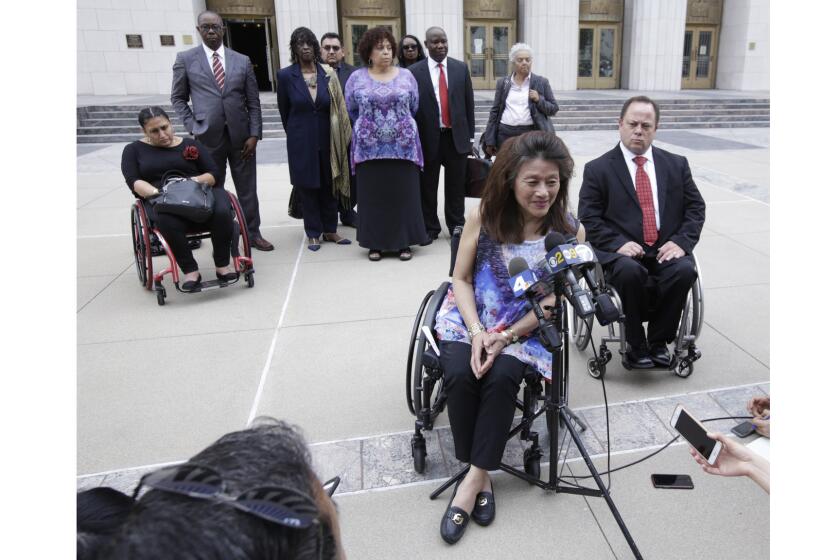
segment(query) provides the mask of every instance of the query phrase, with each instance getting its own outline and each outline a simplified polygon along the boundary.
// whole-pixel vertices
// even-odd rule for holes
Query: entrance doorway
[[[717,40],[717,28],[708,26],[687,26],[685,32],[684,47],[682,63],[682,89],[709,89],[714,87]]]
[[[580,24],[579,31],[578,74],[577,85],[578,89],[613,89],[618,88],[620,61],[620,34],[619,25],[614,23],[592,24]]]
[[[368,29],[379,26],[386,27],[396,39],[399,48],[399,41],[401,37],[400,24],[398,19],[368,19],[346,18],[344,20],[345,55],[345,60],[351,64],[357,66],[366,66],[368,61],[361,61],[358,54],[358,45],[362,36]],[[396,60],[398,53],[393,53],[394,60]]]
[[[271,61],[271,27],[269,18],[258,18],[256,19],[225,19],[224,23],[227,30],[225,38],[225,45],[234,50],[249,57],[256,76],[259,91],[273,91],[274,73]]]
[[[508,76],[509,60],[509,52],[515,41],[515,26],[513,21],[499,21],[485,22],[468,19],[465,23],[465,59],[470,71],[474,89],[494,89],[497,78]]]

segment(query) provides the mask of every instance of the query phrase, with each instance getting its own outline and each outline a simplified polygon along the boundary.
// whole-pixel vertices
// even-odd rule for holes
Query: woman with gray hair
[[[490,156],[495,155],[505,140],[533,130],[555,132],[550,117],[558,112],[558,107],[548,80],[531,72],[533,53],[531,47],[524,43],[516,43],[510,50],[509,58],[514,70],[511,76],[497,79],[493,106],[490,112],[483,139],[483,150]]]

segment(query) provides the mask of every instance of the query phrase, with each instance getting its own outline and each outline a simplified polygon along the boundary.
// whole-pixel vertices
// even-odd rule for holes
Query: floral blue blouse
[[[489,333],[500,332],[508,328],[530,311],[526,298],[515,298],[508,282],[510,277],[506,265],[515,257],[523,257],[531,269],[536,269],[539,261],[545,257],[544,237],[519,244],[501,244],[493,240],[482,228],[479,237],[474,270],[473,284],[479,319]],[[453,289],[451,285],[436,317],[435,330],[440,340],[461,342],[470,344],[468,333],[455,301]],[[525,338],[504,348],[502,353],[509,355],[532,367],[547,378],[551,378],[551,354],[540,344],[536,330]],[[568,221],[577,229],[578,221],[569,214]]]
[[[390,81],[382,83],[371,78],[366,68],[361,68],[350,75],[345,86],[345,97],[347,109],[353,124],[353,133],[351,145],[351,166],[355,174],[355,164],[374,159],[402,159],[411,161],[422,168],[424,163],[418,130],[413,116],[417,111],[419,103],[418,88],[415,78],[408,70],[400,68],[397,76]]]

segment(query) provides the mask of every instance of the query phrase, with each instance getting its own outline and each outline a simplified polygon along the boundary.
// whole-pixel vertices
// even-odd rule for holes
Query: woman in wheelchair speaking
[[[469,471],[456,487],[440,525],[441,537],[452,545],[461,538],[471,517],[479,525],[488,525],[495,517],[495,503],[489,471],[499,468],[515,410],[516,397],[527,365],[549,378],[551,374],[551,356],[532,335],[538,324],[535,314],[526,308],[526,300],[515,298],[508,284],[507,264],[515,257],[523,257],[533,269],[545,253],[544,238],[551,231],[572,235],[579,231],[579,224],[568,210],[568,190],[574,163],[564,143],[553,134],[536,130],[511,139],[502,146],[488,177],[480,206],[469,214],[460,241],[450,289],[437,315],[435,328],[440,341],[449,415],[457,460],[471,464]],[[543,307],[555,303],[551,296],[542,300]]]
[[[145,137],[127,145],[123,151],[121,168],[128,187],[137,198],[148,200],[158,195],[162,177],[170,171],[178,171],[198,182],[213,186],[216,182],[217,169],[207,149],[192,138],[183,138],[175,135],[168,115],[161,107],[153,106],[141,110],[137,116]],[[155,212],[153,205],[145,204],[148,215],[174,253],[176,261],[184,274],[182,289],[186,291],[200,291],[201,277],[186,238],[188,232],[210,230],[217,278],[223,281],[234,281],[238,274],[230,263],[233,228],[232,210],[229,197],[216,195],[214,199],[213,215],[206,223],[198,224],[180,216]]]

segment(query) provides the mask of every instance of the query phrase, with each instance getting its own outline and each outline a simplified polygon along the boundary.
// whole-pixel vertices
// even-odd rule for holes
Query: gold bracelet
[[[475,322],[469,326],[468,331],[469,337],[471,340],[479,333],[485,331],[485,327],[479,322]]]
[[[501,332],[505,337],[509,339],[508,345],[509,344],[515,343],[519,341],[519,337],[511,327]]]

